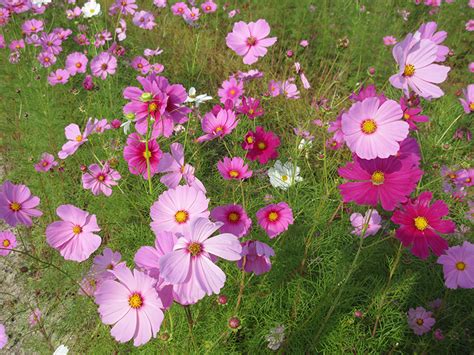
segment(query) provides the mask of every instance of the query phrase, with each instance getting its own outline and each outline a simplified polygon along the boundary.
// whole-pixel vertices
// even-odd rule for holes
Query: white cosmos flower
[[[54,352],[53,355],[67,355],[69,351],[69,349],[68,347],[64,345],[60,345]]]
[[[196,90],[193,86],[189,89],[188,96],[185,102],[188,103],[194,103],[194,106],[197,107],[201,104],[212,99],[212,97],[207,95],[208,94],[196,95]]]
[[[283,190],[286,190],[295,183],[303,180],[303,178],[299,176],[300,172],[300,168],[295,165],[289,161],[282,165],[281,161],[277,160],[272,168],[268,169],[268,175],[270,179],[270,182],[273,187],[279,188]]]
[[[31,0],[32,4],[36,6],[37,7],[41,7],[43,5],[51,3],[52,0]]]
[[[87,2],[84,5],[81,10],[82,10],[83,15],[85,18],[89,18],[95,16],[96,16],[100,13],[101,7],[99,3],[98,4],[95,0],[91,0]]]

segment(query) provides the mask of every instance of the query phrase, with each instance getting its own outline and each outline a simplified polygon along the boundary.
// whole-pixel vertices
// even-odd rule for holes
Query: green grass
[[[325,150],[326,130],[311,124],[313,119],[334,120],[340,110],[350,106],[348,95],[362,83],[374,83],[390,97],[398,100],[400,93],[389,85],[388,77],[396,71],[390,50],[382,44],[382,36],[393,35],[400,39],[426,21],[437,21],[440,29],[448,31],[447,45],[456,53],[446,62],[452,69],[447,82],[442,85],[447,95],[432,102],[424,102],[425,113],[432,119],[416,134],[423,151],[422,168],[425,173],[416,191],[432,190],[435,197],[447,200],[453,220],[459,225],[470,223],[465,219],[466,203],[455,201],[442,192],[439,168],[442,164],[472,166],[472,143],[451,138],[457,127],[472,127],[472,118],[464,115],[455,93],[472,81],[466,65],[473,60],[471,33],[464,30],[464,23],[471,17],[465,0],[443,5],[440,13],[430,16],[426,6],[416,6],[410,1],[392,1],[317,0],[315,12],[308,11],[310,1],[260,0],[256,1],[234,1],[231,8],[240,8],[242,13],[230,21],[224,11],[202,17],[197,28],[191,28],[167,10],[157,15],[157,28],[152,31],[141,30],[129,23],[126,59],[142,54],[144,48],[163,47],[164,53],[158,59],[167,68],[163,74],[171,81],[216,97],[220,83],[233,72],[247,70],[241,59],[225,46],[225,37],[236,20],[250,21],[265,17],[278,41],[255,66],[266,74],[264,79],[246,85],[246,94],[256,96],[265,91],[269,79],[281,80],[294,75],[293,62],[299,60],[313,88],[296,101],[279,98],[264,101],[265,115],[257,122],[281,137],[280,160],[292,159],[301,167],[304,180],[286,192],[272,188],[263,173],[243,183],[244,201],[238,184],[226,182],[217,173],[216,162],[228,152],[222,142],[215,141],[200,145],[192,142],[202,132],[198,119],[194,114],[187,125],[186,157],[206,186],[212,207],[233,202],[244,204],[250,217],[265,204],[264,196],[271,193],[277,201],[287,201],[297,217],[289,231],[272,241],[256,226],[249,237],[268,242],[276,251],[271,272],[260,277],[247,275],[241,308],[235,313],[241,274],[233,263],[219,262],[228,277],[222,292],[230,298],[227,306],[218,306],[215,296],[205,298],[193,307],[195,347],[191,342],[184,310],[177,303],[167,312],[160,334],[171,334],[170,340],[156,339],[137,349],[130,344],[117,344],[110,335],[108,326],[101,324],[95,304],[77,294],[77,285],[58,271],[29,259],[22,261],[29,271],[18,274],[17,280],[31,296],[18,300],[0,292],[1,319],[10,329],[25,327],[30,307],[38,304],[44,315],[44,325],[55,347],[64,342],[75,353],[101,354],[116,353],[267,353],[265,337],[270,329],[280,324],[286,325],[286,338],[280,353],[468,353],[474,346],[474,296],[471,290],[448,290],[444,287],[442,271],[434,257],[421,261],[402,248],[393,236],[394,225],[386,222],[381,232],[360,243],[350,232],[349,211],[366,211],[354,205],[341,206],[337,185],[341,183],[336,170],[351,158],[348,149],[335,152]],[[104,81],[95,81],[99,89],[88,93],[81,88],[81,76],[76,76],[67,85],[50,87],[45,79],[49,71],[38,66],[34,49],[28,46],[19,64],[9,64],[7,49],[0,52],[0,151],[7,178],[16,183],[24,183],[39,197],[44,215],[31,230],[19,229],[30,253],[62,268],[75,280],[80,281],[90,267],[90,260],[80,264],[68,262],[46,244],[44,231],[47,225],[56,219],[55,210],[60,204],[70,203],[97,215],[104,246],[120,251],[129,266],[133,266],[133,256],[140,246],[153,244],[154,236],[149,227],[149,207],[165,188],[156,176],[153,180],[153,195],[147,194],[147,181],[129,174],[121,153],[126,136],[120,131],[109,131],[103,135],[96,135],[73,156],[61,163],[64,171],[47,174],[36,173],[33,166],[43,152],[57,153],[65,141],[64,127],[73,121],[83,127],[88,117],[122,118],[122,89],[137,85],[135,72],[122,60],[117,74]],[[117,158],[123,193],[116,189],[110,198],[96,197],[82,188],[80,165],[94,163],[93,153],[101,160]],[[435,316],[447,339],[438,343],[430,333],[419,338],[407,327],[406,312],[410,307],[424,306],[439,296],[445,305]],[[13,343],[19,342],[25,352],[48,353],[48,343],[39,331],[24,333],[8,331]],[[255,123],[243,118],[237,128],[224,142],[234,156],[244,156],[239,141]],[[307,155],[297,149],[299,139],[292,132],[296,125],[310,130],[316,137]],[[77,26],[66,20],[59,6],[47,13],[47,28]],[[18,16],[7,26],[0,29],[8,40],[19,38],[19,27],[25,16]],[[112,19],[102,16],[90,22],[92,34],[106,26],[113,31]],[[329,99],[330,111],[317,110],[310,106],[312,97]],[[237,333],[228,330],[227,321],[234,314],[242,319],[242,327]],[[162,149],[167,152],[170,143],[184,140],[184,134],[158,140]],[[412,13],[405,23],[396,10],[405,8]],[[303,38],[310,40],[310,46],[303,51],[297,44]],[[338,38],[349,38],[348,48],[337,47]],[[77,48],[71,39],[64,46],[65,54]],[[286,49],[295,49],[296,59],[286,59]],[[353,316],[355,309],[364,312],[361,320]],[[370,66],[377,70],[372,78],[366,74]],[[103,10],[109,7],[110,1],[101,1]],[[54,69],[64,65],[63,54]],[[200,112],[210,110],[212,104],[205,104]],[[251,163],[253,171],[262,168],[256,163]],[[360,12],[360,5],[366,5],[367,12]],[[450,244],[460,244],[453,237]],[[387,222],[391,214],[383,213]]]

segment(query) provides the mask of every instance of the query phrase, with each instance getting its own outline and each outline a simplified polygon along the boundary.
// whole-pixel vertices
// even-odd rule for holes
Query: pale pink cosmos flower
[[[69,54],[66,59],[66,69],[69,73],[69,74],[73,76],[77,74],[78,73],[85,73],[87,69],[87,65],[88,61],[87,57],[82,53],[78,52],[74,52],[70,54]]]
[[[107,162],[102,168],[97,164],[93,164],[88,167],[88,172],[82,175],[83,189],[91,190],[94,195],[98,195],[103,194],[106,196],[110,196],[112,193],[112,186],[116,186],[121,176],[117,171],[111,168]]]
[[[207,218],[209,214],[208,208],[209,200],[202,191],[194,187],[184,185],[180,185],[175,188],[163,192],[151,207],[150,214],[152,221],[150,225],[155,234],[162,231],[168,231],[178,233],[184,233],[195,219],[202,217]]]
[[[308,80],[305,75],[303,70],[299,62],[295,62],[295,69],[296,73],[300,76],[300,79],[303,85],[304,89],[308,90],[309,88],[310,90],[311,86]]]
[[[146,48],[144,51],[144,56],[146,57],[150,57],[157,56],[163,53],[163,49],[160,49],[160,47],[157,47],[157,48],[153,50],[153,49]]]
[[[474,31],[474,20],[470,19],[470,20],[466,22],[465,26],[466,30],[470,32],[473,31]]]
[[[470,62],[472,63],[469,63],[468,68],[471,73],[474,73],[474,62]],[[0,47],[1,49],[1,45]]]
[[[249,65],[257,62],[260,57],[264,57],[267,52],[267,47],[272,46],[277,41],[277,37],[268,37],[270,30],[268,22],[263,19],[260,19],[255,22],[246,23],[242,21],[240,21],[234,24],[233,31],[228,34],[226,38],[226,43],[228,47],[235,51],[238,55],[243,57],[243,63]]]
[[[79,126],[73,123],[65,127],[65,135],[68,140],[62,147],[60,152],[58,154],[59,159],[65,159],[69,156],[73,155],[81,145],[87,142],[87,138],[91,132],[93,127],[87,125],[83,135],[81,132]]]
[[[437,59],[438,47],[435,43],[428,39],[422,39],[413,44],[413,35],[409,33],[405,40],[394,46],[392,53],[399,67],[399,72],[390,77],[390,83],[395,87],[403,90],[406,96],[409,96],[410,89],[420,96],[427,99],[438,98],[444,95],[444,92],[436,85],[445,81],[451,68],[443,65],[433,64]]]
[[[272,97],[275,97],[280,95],[280,84],[277,82],[273,80],[270,80],[268,85],[268,89],[269,93]]]
[[[212,13],[216,11],[217,9],[217,4],[212,0],[208,0],[201,4],[201,9],[202,9],[204,13]]]
[[[400,142],[404,140],[408,135],[409,131],[409,124],[403,120],[403,112],[399,104],[393,100],[387,100],[381,104],[380,99],[376,97],[370,97],[358,102],[354,103],[348,111],[342,114],[342,131],[344,135],[344,139],[349,149],[363,159],[387,158],[392,155],[394,155],[400,150]]]
[[[198,8],[192,7],[191,9],[187,8],[184,13],[183,17],[185,20],[186,21],[190,23],[198,20],[200,16],[200,12]]]
[[[136,12],[133,18],[133,23],[137,26],[144,29],[148,30],[152,30],[157,24],[156,24],[154,16],[152,13],[143,10],[141,11]]]
[[[239,121],[235,117],[235,113],[231,110],[222,109],[215,115],[211,112],[207,113],[204,117],[201,123],[203,131],[207,134],[201,136],[195,140],[198,142],[202,142],[211,140],[217,138],[221,138],[229,134],[234,130],[237,125]]]
[[[117,33],[117,38],[119,42],[124,41],[127,37],[126,32],[127,34],[127,24],[125,20],[124,19],[120,19],[119,22],[119,28],[118,26],[115,30],[116,35]]]
[[[236,106],[240,102],[240,98],[244,93],[244,87],[243,82],[232,77],[228,79],[230,80],[225,80],[222,84],[221,89],[220,87],[218,91],[218,95],[220,98],[220,102],[224,104],[229,100]]]
[[[359,213],[355,213],[351,214],[350,219],[352,225],[355,229],[350,233],[360,236],[366,237],[374,235],[378,232],[381,227],[381,223],[382,219],[377,210],[368,210],[364,216]]]
[[[465,113],[470,114],[468,113],[474,112],[474,84],[470,84],[466,89],[463,89],[464,98],[459,99],[465,112]]]
[[[0,234],[0,256],[6,256],[10,254],[11,250],[16,248],[17,244],[17,241],[15,236],[12,232],[8,231],[1,231]]]
[[[114,252],[109,248],[105,248],[102,254],[98,255],[94,258],[92,267],[91,268],[91,274],[97,279],[103,280],[108,279],[114,279],[115,277],[113,271],[121,267],[125,267],[126,263],[121,261],[121,256],[120,252]]]
[[[5,327],[4,325],[0,323],[0,349],[3,349],[6,345],[8,343],[8,339],[9,339],[5,329]]]
[[[164,317],[162,309],[163,305],[155,288],[156,280],[142,272],[124,267],[112,271],[117,280],[106,280],[100,285],[95,293],[95,301],[99,306],[99,313],[104,324],[114,325],[111,330],[111,335],[119,342],[124,343],[134,338],[134,346],[139,346],[147,343],[150,339],[155,337],[159,330]]]
[[[384,37],[383,38],[383,42],[385,46],[388,46],[395,45],[397,42],[396,38],[393,36],[386,36]]]
[[[132,68],[138,71],[142,74],[147,74],[150,70],[150,63],[144,58],[140,56],[136,56],[131,62],[131,64]]]
[[[178,16],[183,16],[185,12],[185,11],[188,7],[186,3],[182,2],[178,2],[171,6],[171,8],[173,15]]]
[[[272,265],[271,264],[270,257],[275,256],[274,250],[269,246],[262,242],[254,240],[249,240],[242,243],[242,259],[237,262],[237,266],[241,269],[243,268],[245,272],[252,272],[256,275],[260,275],[269,271],[270,271]]]
[[[228,233],[220,234],[214,237],[211,237],[214,232],[219,229],[222,223],[212,223],[206,218],[199,218],[194,220],[189,229],[187,229],[174,245],[173,252],[166,254],[160,258],[159,263],[161,276],[168,282],[175,284],[183,284],[189,287],[182,289],[184,298],[191,302],[193,297],[186,297],[191,290],[190,296],[194,294],[193,289],[202,289],[207,295],[218,294],[225,283],[226,275],[213,261],[215,257],[233,261],[240,260],[242,248],[237,237]]]
[[[103,80],[105,80],[107,76],[115,74],[117,67],[117,59],[113,56],[107,52],[103,52],[98,55],[92,59],[90,65],[92,74],[97,77],[99,77]]]
[[[167,5],[167,0],[154,0],[153,3],[157,8],[165,8]]]
[[[233,204],[218,206],[211,211],[210,216],[213,220],[224,223],[220,228],[220,232],[225,233],[229,233],[234,235],[240,238],[246,235],[251,227],[252,221],[248,216],[246,212],[241,205]]]
[[[60,205],[55,212],[62,220],[50,223],[46,229],[46,240],[49,245],[60,252],[64,259],[81,262],[89,258],[92,253],[98,249],[101,243],[101,237],[93,232],[101,231],[97,223],[96,216],[80,209],[72,205]]]
[[[224,156],[223,160],[218,162],[217,167],[222,177],[227,180],[243,180],[252,177],[252,172],[249,168],[248,164],[246,164],[242,158],[238,157],[229,158]]]
[[[284,95],[289,99],[299,99],[300,97],[300,93],[297,87],[294,83],[294,78],[290,78],[284,82],[279,83],[279,86],[280,94]]]
[[[434,324],[435,324],[435,320],[432,316],[432,312],[426,311],[426,309],[422,307],[417,307],[416,309],[410,308],[408,312],[408,324],[413,331],[417,335],[422,335],[430,331]]]
[[[64,84],[68,82],[70,75],[68,71],[64,69],[58,69],[55,71],[50,73],[48,77],[48,81],[51,86],[54,86],[58,84]]]
[[[50,51],[42,51],[38,56],[37,58],[41,65],[46,68],[51,66],[55,64],[57,60],[56,56]]]
[[[16,185],[7,180],[0,186],[0,219],[2,219],[11,226],[14,227],[18,224],[23,224],[29,227],[33,226],[31,217],[40,217],[43,213],[39,210],[35,208],[40,204],[40,199],[36,196],[32,196],[28,187],[22,184]]]
[[[446,250],[444,254],[439,257],[437,263],[443,265],[445,284],[447,288],[452,289],[463,288],[470,289],[474,288],[474,244],[464,240],[464,243],[460,246],[453,246]]]
[[[309,41],[304,39],[300,41],[299,44],[300,46],[304,48],[308,47],[309,43]]]
[[[45,172],[49,171],[54,167],[58,165],[58,162],[55,161],[55,157],[51,154],[47,153],[43,153],[39,162],[34,165],[37,172]]]
[[[41,319],[42,315],[42,313],[40,309],[39,308],[35,308],[28,318],[28,322],[31,328],[37,325]]]
[[[448,47],[440,44],[447,38],[447,31],[437,31],[437,23],[432,21],[433,22],[423,23],[415,34],[416,39],[417,38],[430,40],[437,45],[437,54],[436,61],[441,62],[445,61],[447,56],[450,51]],[[417,43],[415,38],[414,43]]]

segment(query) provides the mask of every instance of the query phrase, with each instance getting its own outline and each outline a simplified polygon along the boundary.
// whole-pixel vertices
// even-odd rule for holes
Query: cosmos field
[[[171,1],[109,0],[0,0],[0,337],[0,354],[87,354],[372,353],[466,354],[474,347],[474,232],[472,116],[474,111],[473,0],[368,1],[338,0]]]

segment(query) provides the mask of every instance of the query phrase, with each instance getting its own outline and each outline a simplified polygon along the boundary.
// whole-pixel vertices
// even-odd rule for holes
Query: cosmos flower
[[[193,221],[200,217],[208,218],[209,214],[208,208],[209,200],[201,190],[189,186],[181,185],[173,189],[169,189],[161,194],[151,207],[150,214],[152,221],[150,225],[152,229],[155,233],[166,231],[178,233],[184,233],[190,226]]]
[[[87,69],[87,65],[88,61],[87,57],[82,53],[78,52],[73,52],[68,55],[66,59],[66,64],[65,66],[70,75],[73,76],[79,73],[85,73]]]
[[[15,249],[17,245],[17,241],[15,236],[12,232],[8,231],[1,231],[0,234],[0,256],[6,256],[11,253],[11,249]]]
[[[35,308],[28,318],[28,322],[31,328],[38,324],[39,321],[41,320],[42,314],[41,310],[39,308]]]
[[[81,145],[82,145],[89,140],[87,138],[91,132],[93,127],[87,125],[83,135],[81,132],[79,126],[73,123],[65,127],[65,135],[68,140],[62,147],[60,152],[58,154],[59,159],[65,159],[69,156],[73,155]]]
[[[377,210],[371,210],[367,211],[364,216],[359,213],[353,213],[350,217],[350,221],[354,229],[351,233],[360,236],[366,237],[374,235],[378,232],[381,227],[381,223],[382,219],[380,215],[378,214]]]
[[[118,12],[119,12],[124,15],[128,14],[133,15],[137,9],[138,7],[135,0],[115,0],[115,2],[111,5],[109,9],[109,13],[110,15],[114,15]]]
[[[98,3],[94,0],[87,1],[81,9],[84,18],[90,18],[99,15],[101,8],[100,4]]]
[[[409,128],[413,130],[418,130],[416,123],[421,122],[428,122],[430,117],[421,114],[422,110],[421,106],[410,106],[408,101],[406,97],[402,96],[400,100],[400,105],[403,112],[403,119],[409,124]]]
[[[115,74],[117,67],[117,59],[113,56],[107,52],[102,52],[91,60],[90,66],[92,74],[97,77],[99,77],[103,80],[105,80],[107,76]]]
[[[244,64],[251,65],[258,61],[259,58],[265,56],[267,52],[267,48],[273,45],[277,41],[277,37],[268,37],[270,30],[268,22],[263,19],[260,19],[255,22],[246,23],[242,21],[235,23],[233,27],[233,31],[228,34],[226,38],[226,43],[229,48],[235,51],[238,55],[243,57]]]
[[[249,178],[252,176],[252,172],[242,158],[238,157],[229,158],[225,157],[217,163],[217,167],[219,172],[224,179],[229,180],[241,180]]]
[[[171,6],[171,8],[173,15],[178,16],[183,16],[184,14],[186,9],[188,9],[188,7],[186,3],[182,2],[178,2]]]
[[[212,0],[207,0],[201,4],[201,8],[204,13],[212,13],[216,11],[217,9],[217,4]]]
[[[408,324],[413,331],[417,335],[422,335],[430,331],[434,324],[435,324],[435,320],[432,316],[432,312],[426,311],[426,309],[422,307],[417,307],[416,309],[410,308],[408,312]]]
[[[448,242],[437,233],[448,234],[453,233],[455,229],[454,221],[441,219],[449,213],[447,204],[441,200],[437,200],[431,205],[432,196],[432,192],[423,192],[417,198],[410,200],[399,209],[394,212],[391,220],[400,226],[396,231],[396,236],[405,247],[410,247],[413,254],[422,259],[426,259],[430,253],[430,247],[435,255],[440,256],[448,247]]]
[[[98,249],[101,243],[101,237],[94,233],[100,231],[95,215],[91,214],[76,207],[68,204],[59,206],[56,211],[61,220],[49,224],[46,230],[46,241],[51,247],[59,251],[62,256],[67,260],[81,262],[89,258],[92,253]]]
[[[263,109],[260,105],[260,100],[252,98],[253,97],[243,97],[242,100],[241,104],[238,108],[238,112],[242,114],[245,114],[248,118],[253,120],[254,119],[263,115],[264,113]]]
[[[383,93],[378,93],[376,88],[374,84],[371,84],[367,85],[362,85],[357,93],[353,92],[349,97],[350,100],[354,102],[361,102],[365,100],[367,98],[373,97],[377,97],[379,100],[380,104],[383,104],[387,99]]]
[[[437,47],[436,61],[441,62],[445,61],[447,56],[449,52],[449,47],[440,44],[447,38],[447,31],[437,31],[437,23],[432,21],[427,23],[422,24],[415,34],[415,38],[427,39],[433,42]]]
[[[220,87],[218,91],[218,95],[220,98],[220,102],[224,104],[229,100],[236,106],[240,101],[240,97],[244,94],[244,86],[242,81],[238,81],[236,78],[232,77],[227,80],[223,81],[221,88]]]
[[[466,89],[463,89],[464,98],[459,99],[465,112],[465,113],[469,114],[474,111],[474,84],[470,84]]]
[[[274,166],[269,169],[267,173],[270,179],[270,182],[273,187],[283,189],[281,190],[286,190],[297,182],[304,180],[300,175],[300,168],[291,162],[289,161],[284,164],[282,164],[280,160],[277,160],[274,165]]]
[[[40,217],[43,213],[39,210],[35,208],[40,204],[40,199],[36,196],[32,196],[28,187],[22,184],[16,185],[7,180],[0,186],[0,219],[2,219],[11,226],[14,227],[18,224],[23,224],[29,227],[33,226],[31,217]]]
[[[463,288],[474,289],[474,244],[464,240],[464,243],[460,246],[454,246],[447,249],[444,254],[439,257],[437,263],[443,265],[444,278],[446,287],[452,289]]]
[[[269,160],[278,158],[278,153],[277,149],[280,145],[280,140],[278,136],[274,133],[270,131],[265,131],[262,126],[257,126],[255,132],[249,131],[245,137],[242,145],[243,149],[247,150],[247,154],[246,157],[250,160],[254,161],[257,160],[261,164],[266,164]]]
[[[202,129],[206,134],[201,136],[195,140],[198,142],[202,142],[211,140],[217,138],[221,138],[229,134],[234,130],[237,125],[239,121],[235,119],[235,114],[232,110],[228,110],[222,109],[215,115],[211,112],[206,113],[204,117],[201,122]]]
[[[133,338],[135,347],[147,343],[150,339],[155,337],[159,330],[164,317],[162,309],[163,305],[155,288],[156,280],[142,272],[135,270],[131,271],[128,267],[122,267],[111,272],[116,276],[116,280],[106,280],[100,285],[95,293],[95,301],[99,306],[99,313],[103,323],[112,325],[111,334],[117,341],[122,343],[127,342]]]
[[[388,46],[395,45],[397,42],[396,38],[393,36],[386,36],[384,37],[383,38],[383,42],[385,46]]]
[[[50,73],[48,77],[48,81],[50,85],[54,86],[58,84],[64,84],[68,82],[69,78],[70,75],[68,71],[63,69],[58,69],[55,71]]]
[[[149,30],[151,30],[157,25],[155,21],[154,15],[150,12],[144,11],[142,10],[135,13],[133,19],[133,23],[137,26],[144,29]]]
[[[158,172],[158,165],[162,155],[159,144],[157,143],[156,139],[152,138],[147,141],[143,139],[138,133],[132,133],[127,138],[126,146],[124,148],[123,155],[128,164],[129,170],[133,175],[142,175],[144,179],[148,179],[148,168],[150,171],[150,175],[153,176]],[[148,151],[146,150],[148,145]]]
[[[35,170],[39,172],[45,172],[49,171],[54,167],[58,165],[58,162],[55,161],[55,157],[52,155],[48,153],[43,153],[39,162],[34,165],[35,166]]]
[[[349,111],[342,114],[342,131],[344,135],[344,139],[349,149],[363,159],[386,158],[397,153],[400,147],[399,143],[407,137],[409,130],[409,125],[402,120],[403,112],[399,104],[391,99],[381,103],[377,97],[371,97],[353,104]]]
[[[121,267],[125,267],[125,262],[121,262],[121,253],[112,251],[110,248],[104,248],[103,253],[94,257],[93,264],[91,268],[91,274],[97,279],[103,280],[108,279],[114,279],[115,277],[113,271]]]
[[[112,186],[116,186],[118,184],[117,182],[122,176],[115,170],[111,168],[107,162],[102,168],[97,164],[93,164],[88,167],[88,172],[82,175],[83,188],[86,189],[91,190],[94,195],[104,194],[106,196],[110,196],[112,193]]]
[[[237,262],[238,267],[245,270],[245,272],[252,272],[256,275],[260,275],[267,272],[271,270],[271,264],[270,257],[275,255],[274,251],[271,247],[266,244],[259,241],[253,240],[249,240],[242,243],[242,259]],[[244,258],[245,260],[245,266],[244,263]]]
[[[8,343],[8,339],[9,339],[7,334],[6,333],[5,327],[4,325],[0,323],[0,349],[3,349],[6,345]]]
[[[246,235],[251,227],[252,221],[248,216],[246,212],[241,205],[233,204],[229,204],[227,205],[219,206],[215,208],[211,211],[210,216],[213,220],[224,223],[219,230],[223,233],[229,233],[234,235],[240,238]]]
[[[294,220],[292,211],[288,204],[284,202],[281,202],[277,204],[271,204],[257,211],[256,215],[260,225],[266,232],[271,239],[275,238],[277,236],[287,230],[289,225],[293,224]]]
[[[142,74],[147,74],[150,70],[151,67],[149,61],[144,58],[140,56],[136,56],[131,62],[131,67],[138,71]]]

